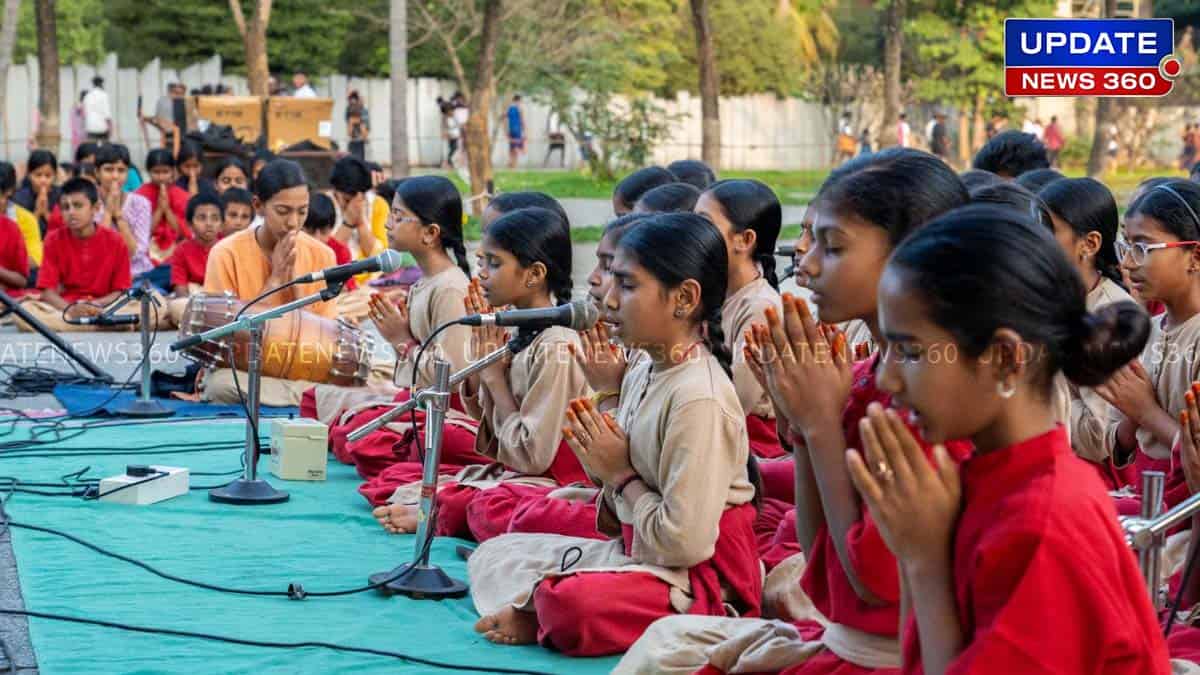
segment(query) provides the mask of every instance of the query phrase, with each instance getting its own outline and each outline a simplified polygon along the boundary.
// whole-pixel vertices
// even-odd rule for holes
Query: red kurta
[[[822,614],[831,621],[871,634],[898,637],[900,593],[897,562],[885,544],[866,506],[860,504],[860,518],[847,533],[847,548],[857,577],[883,604],[868,604],[855,592],[840,561],[827,527],[823,525],[816,534],[801,583],[802,588]],[[886,408],[891,406],[891,395],[876,386],[875,373],[879,358],[877,353],[854,364],[852,389],[841,418],[848,448],[862,448],[858,425],[871,403],[877,402]],[[888,673],[894,670],[872,670],[847,662],[828,650],[823,650],[804,663],[783,672],[789,675],[855,675],[865,673]],[[801,621],[795,625],[806,639],[817,640],[824,630],[816,621]],[[971,453],[971,443],[953,441],[946,444],[949,455],[960,461]],[[776,538],[779,543],[787,543],[787,533],[783,532]],[[921,443],[928,457],[932,457],[931,446]],[[779,526],[794,528],[795,524],[785,519]]]
[[[1170,673],[1167,648],[1135,560],[1118,525],[1112,502],[1092,468],[1075,456],[1061,427],[1007,448],[973,457],[962,465],[963,509],[954,536],[954,585],[959,617],[967,644],[950,666],[947,673],[1073,673],[1154,675]],[[923,673],[918,630],[914,614],[905,628],[905,673]]]
[[[48,234],[44,243],[44,256],[37,283],[39,289],[57,289],[62,297],[69,302],[90,298],[99,298],[115,291],[127,290],[131,284],[130,256],[124,240],[117,231],[107,227],[97,227],[94,235],[85,239],[78,238],[65,226]]]
[[[19,273],[28,278],[30,271],[28,254],[23,235],[16,222],[6,216],[0,215],[0,268]],[[5,286],[2,290],[9,292],[20,290]]]
[[[165,217],[156,222],[151,223],[151,236],[156,248],[162,251],[170,251],[177,241],[188,240],[192,237],[186,218],[187,205],[191,195],[187,191],[171,184],[167,189],[169,208],[173,213],[179,226],[178,233],[171,227]],[[160,194],[160,187],[151,181],[140,186],[134,193],[143,196],[149,201],[152,215],[157,207]]]
[[[194,239],[188,239],[179,243],[170,259],[171,271],[171,285],[176,289],[186,291],[189,283],[203,285],[208,257],[211,247],[202,245]]]

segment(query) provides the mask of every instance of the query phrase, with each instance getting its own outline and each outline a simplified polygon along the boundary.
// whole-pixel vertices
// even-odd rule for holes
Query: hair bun
[[[1080,317],[1077,327],[1064,349],[1062,370],[1069,380],[1080,386],[1095,386],[1107,381],[1113,373],[1141,354],[1148,339],[1150,326],[1147,313],[1134,302],[1123,301],[1106,306],[1094,313],[1083,313]]]

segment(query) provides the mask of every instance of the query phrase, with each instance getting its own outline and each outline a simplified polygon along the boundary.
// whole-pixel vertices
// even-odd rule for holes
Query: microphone
[[[376,272],[390,273],[401,267],[401,255],[394,250],[388,249],[381,253],[372,257],[330,268],[299,277],[294,283],[302,284],[323,281],[330,283],[341,283],[361,273]]]
[[[548,308],[501,311],[488,314],[473,314],[460,319],[458,323],[471,326],[491,325],[538,329],[553,326],[565,326],[577,331],[586,330],[594,326],[599,318],[599,312],[590,301],[578,300],[570,303]]]
[[[138,315],[127,314],[125,315],[101,315],[88,317],[84,317],[68,322],[77,325],[88,325],[109,326],[130,325],[138,323],[139,319]]]

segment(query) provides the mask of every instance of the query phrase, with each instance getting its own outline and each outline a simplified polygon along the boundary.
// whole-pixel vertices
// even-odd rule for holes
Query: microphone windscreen
[[[390,273],[398,269],[402,266],[402,256],[396,250],[388,249],[376,256],[380,264],[380,271],[383,273]]]
[[[578,331],[587,330],[593,327],[597,322],[599,318],[599,311],[590,301],[582,300],[576,300],[571,303],[572,310],[571,315],[571,322],[570,329]]]

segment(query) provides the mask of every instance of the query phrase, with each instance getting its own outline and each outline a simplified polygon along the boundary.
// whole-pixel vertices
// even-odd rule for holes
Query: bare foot
[[[373,509],[373,515],[384,529],[390,533],[397,534],[415,532],[417,527],[417,518],[418,508],[412,505],[388,504]]]
[[[537,640],[538,626],[536,614],[529,612],[520,611],[511,606],[506,606],[499,613],[481,618],[475,625],[476,632],[482,633],[485,639],[497,644],[518,645],[535,644]]]

